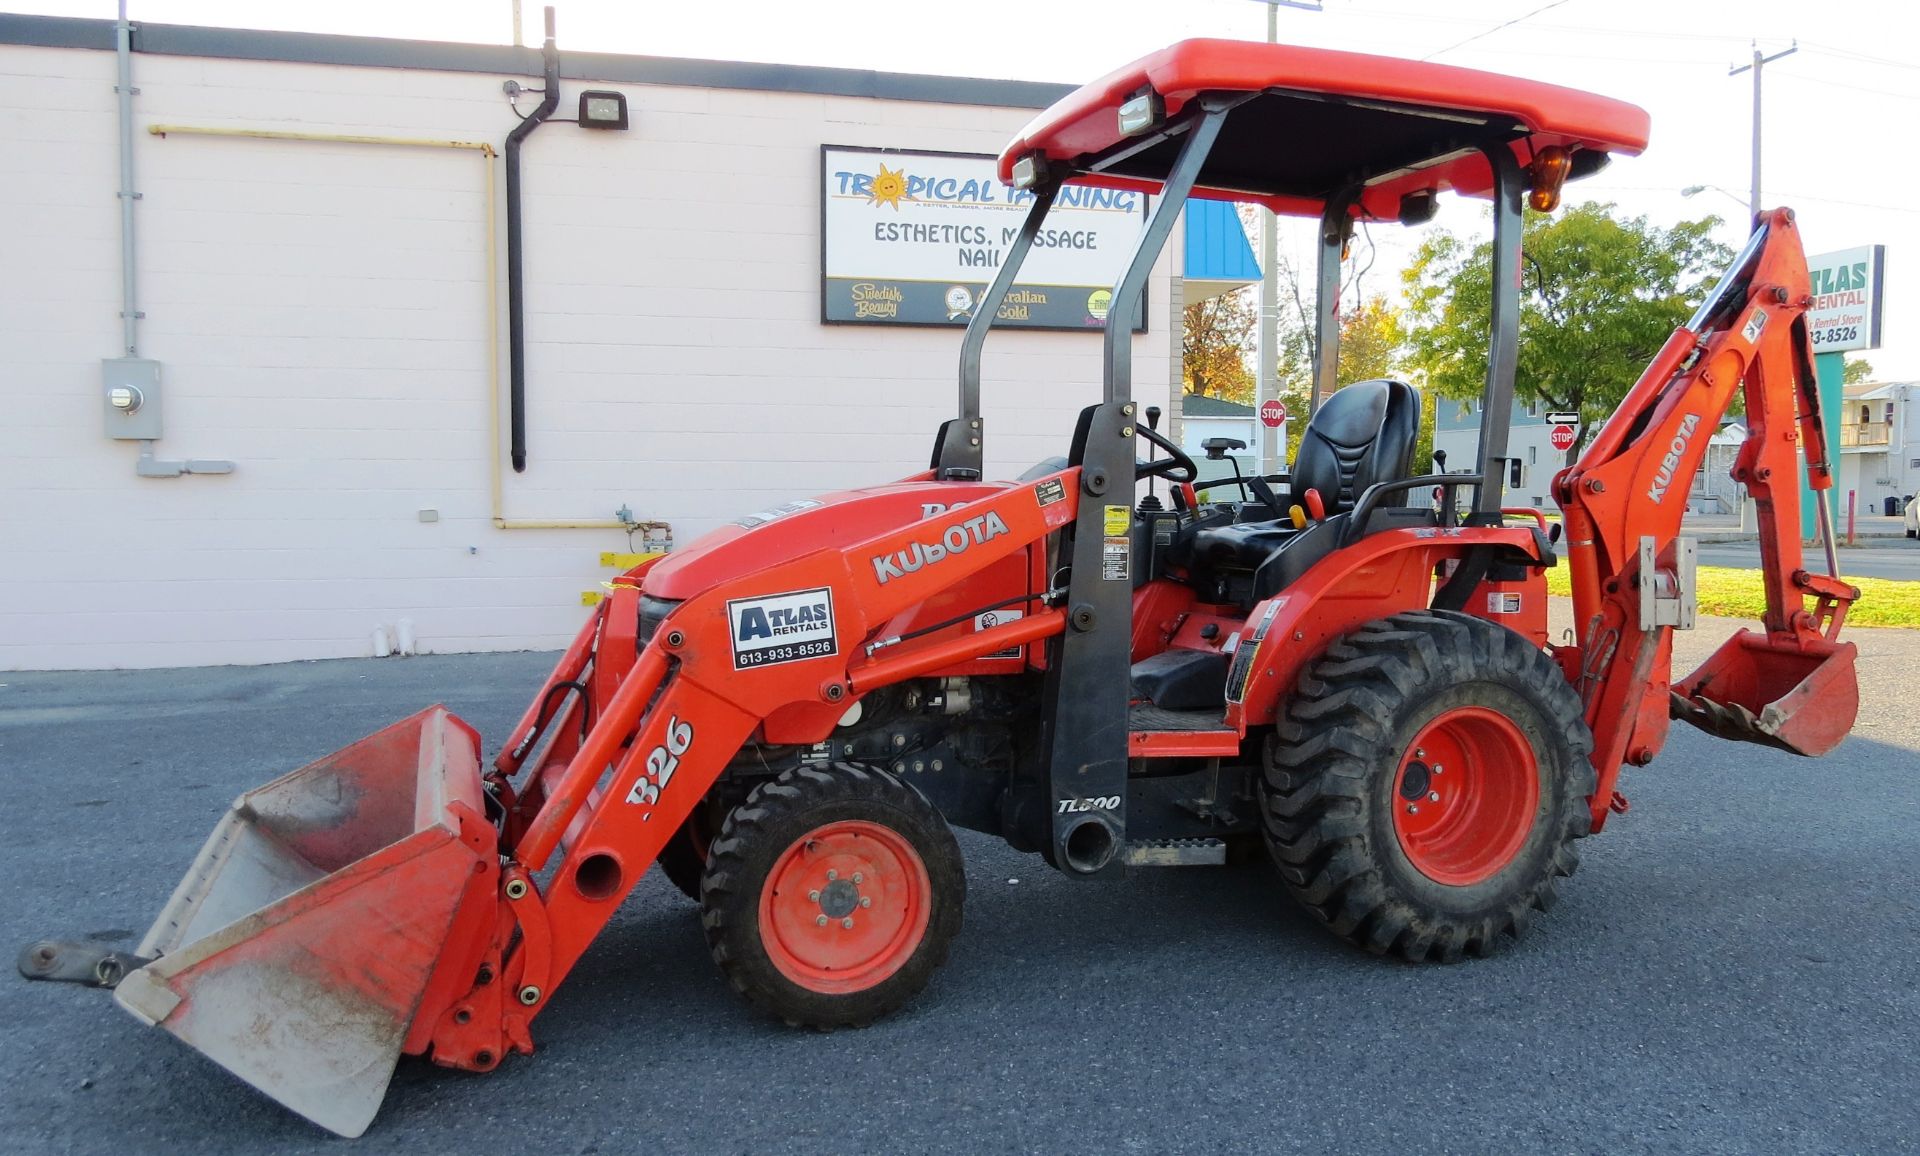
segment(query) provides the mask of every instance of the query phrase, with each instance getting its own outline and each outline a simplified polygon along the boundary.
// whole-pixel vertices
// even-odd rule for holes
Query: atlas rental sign
[[[826,146],[822,151],[822,249],[823,321],[834,323],[965,326],[1005,259],[1034,197],[999,183],[994,157],[986,155]],[[1068,185],[1060,191],[1015,285],[995,315],[996,326],[1102,330],[1107,323],[1112,287],[1136,248],[1147,219],[1147,195],[1137,192]],[[1136,330],[1143,328],[1144,305],[1130,321]]]
[[[1809,256],[1808,265],[1814,304],[1806,317],[1815,353],[1827,353],[1872,349],[1880,346],[1884,272],[1884,245],[1874,245]]]

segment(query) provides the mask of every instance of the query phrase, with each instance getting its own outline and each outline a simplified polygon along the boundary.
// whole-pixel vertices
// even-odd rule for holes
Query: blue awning
[[[1196,198],[1188,201],[1185,207],[1185,255],[1183,276],[1186,283],[1185,301],[1189,304],[1260,280],[1260,271],[1234,203]]]
[[[1259,279],[1260,271],[1234,204],[1230,202],[1195,198],[1186,203],[1184,277],[1191,280],[1253,282]]]

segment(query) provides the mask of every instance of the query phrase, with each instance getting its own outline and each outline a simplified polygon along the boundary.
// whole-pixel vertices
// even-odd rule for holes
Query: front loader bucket
[[[1854,644],[1818,640],[1777,642],[1755,631],[1743,629],[1730,638],[1694,673],[1674,684],[1669,715],[1720,737],[1761,744],[1808,756],[1821,755],[1837,746],[1853,728],[1859,703]]]
[[[463,903],[493,903],[498,857],[482,799],[478,734],[443,708],[435,706],[240,797],[223,817],[136,953],[153,961],[125,975],[114,998],[137,1017],[174,1035],[293,1111],[344,1137],[362,1134],[378,1110],[409,1029]]]

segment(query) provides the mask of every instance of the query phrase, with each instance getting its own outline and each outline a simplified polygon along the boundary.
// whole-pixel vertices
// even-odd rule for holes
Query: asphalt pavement
[[[1332,940],[1293,905],[1266,868],[1159,870],[1116,884],[1076,884],[986,838],[962,833],[969,887],[966,923],[949,963],[915,1005],[871,1029],[827,1034],[788,1030],[755,1014],[729,992],[706,955],[693,905],[651,872],[534,1027],[539,1052],[480,1077],[405,1060],[371,1132],[351,1145],[324,1135],[88,988],[0,979],[0,1150],[79,1153],[798,1152],[1893,1152],[1920,1145],[1920,899],[1920,720],[1911,692],[1920,632],[1861,630],[1862,725],[1838,753],[1814,762],[1677,728],[1662,756],[1624,781],[1633,809],[1584,845],[1585,864],[1527,940],[1493,959],[1427,968],[1376,960]],[[536,688],[552,656],[520,654],[329,662],[180,671],[0,675],[0,774],[13,818],[0,858],[13,897],[0,910],[0,937],[13,946],[55,932],[138,939],[232,796],[432,701],[445,701],[497,741]],[[1684,660],[1701,656],[1731,625],[1710,619],[1678,645]]]
[[[1859,545],[1839,548],[1836,552],[1842,574],[1846,576],[1911,580],[1920,580],[1920,542],[1900,538],[1862,538]],[[1757,569],[1761,563],[1756,542],[1706,542],[1699,543],[1697,560],[1702,565],[1751,569]],[[1809,549],[1806,557],[1817,566],[1823,564],[1817,549]]]

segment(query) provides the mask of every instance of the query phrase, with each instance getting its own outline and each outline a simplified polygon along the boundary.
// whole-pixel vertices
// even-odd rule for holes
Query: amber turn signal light
[[[1528,203],[1537,212],[1550,212],[1559,206],[1563,186],[1571,167],[1571,156],[1564,147],[1550,146],[1539,151],[1530,166],[1530,187]]]

